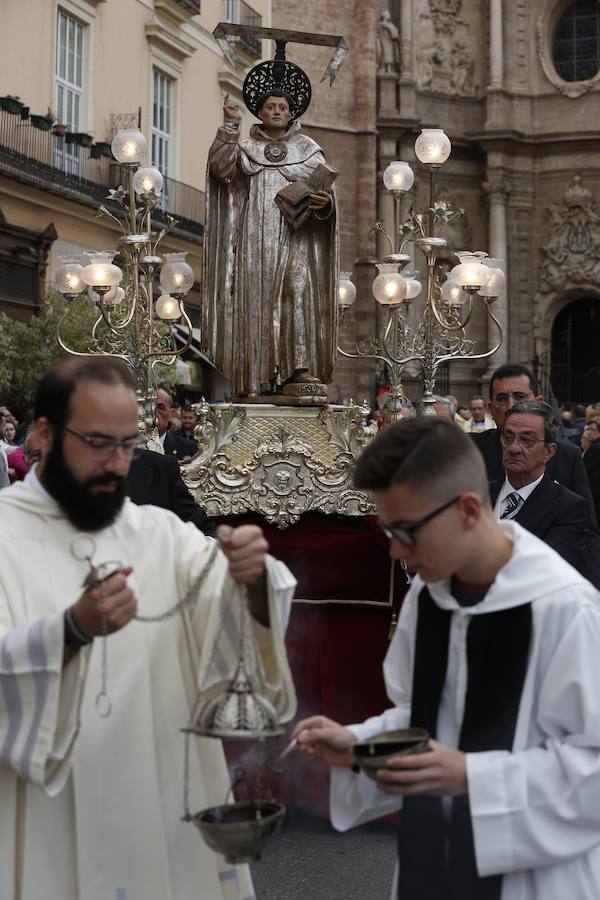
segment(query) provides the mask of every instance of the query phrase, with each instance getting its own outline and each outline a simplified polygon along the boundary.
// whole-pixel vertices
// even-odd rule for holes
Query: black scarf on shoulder
[[[458,748],[467,753],[512,749],[522,691],[527,670],[532,626],[531,603],[503,610],[473,616],[467,631],[467,656],[468,678],[464,714]],[[399,900],[501,900],[502,875],[481,878],[477,875],[471,818],[467,795],[453,798],[450,819],[443,809],[441,797],[405,797],[401,817],[399,841]],[[411,725],[426,728],[435,739],[439,706],[446,677],[452,611],[441,610],[432,599],[428,589],[424,587],[419,596],[412,692]]]

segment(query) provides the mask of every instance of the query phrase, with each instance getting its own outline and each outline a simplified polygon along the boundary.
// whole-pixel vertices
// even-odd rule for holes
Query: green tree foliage
[[[53,289],[49,289],[39,315],[33,317],[29,323],[19,322],[0,313],[0,402],[23,412],[32,406],[37,385],[42,375],[53,365],[68,355],[60,346],[57,339],[57,324],[70,304],[69,314],[61,328],[61,334],[69,346],[78,351],[86,351],[91,329],[98,315],[84,294],[71,304]]]

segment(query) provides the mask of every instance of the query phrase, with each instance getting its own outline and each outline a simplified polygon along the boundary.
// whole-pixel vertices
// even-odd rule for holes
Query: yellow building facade
[[[192,321],[198,326],[203,236],[205,163],[210,144],[222,119],[222,105],[226,92],[240,102],[244,72],[263,55],[262,43],[246,39],[236,47],[241,63],[235,68],[226,61],[212,33],[219,20],[265,26],[270,24],[270,0],[252,0],[252,7],[240,0],[2,0],[0,75],[0,310],[24,320],[36,311],[62,254],[115,248],[119,230],[107,218],[95,219],[95,211],[110,187],[117,187],[122,176],[107,147],[118,129],[139,124],[148,140],[148,164],[157,165],[166,176],[161,215],[171,214],[181,223],[162,244],[163,251],[186,250],[197,279],[189,298]]]

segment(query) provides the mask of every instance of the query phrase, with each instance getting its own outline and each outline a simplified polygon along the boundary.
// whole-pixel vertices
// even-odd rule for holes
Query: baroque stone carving
[[[195,406],[200,418],[195,432],[200,451],[189,463],[182,466],[184,480],[197,501],[213,516],[236,515],[251,512],[264,516],[268,522],[284,528],[298,521],[303,513],[310,511],[351,516],[371,514],[375,508],[370,498],[353,487],[352,476],[355,461],[373,436],[367,423],[368,407],[281,407],[253,404],[240,405],[218,404],[210,406],[204,401]]]
[[[464,20],[460,16],[463,4],[463,0],[429,0],[428,5],[428,11],[421,12],[421,18],[431,18],[436,34],[444,34],[453,35],[458,25],[465,24]]]
[[[474,76],[474,57],[465,40],[457,40],[447,50],[440,41],[436,41],[424,48],[419,61],[418,86],[423,89],[454,96],[473,96],[477,93],[478,85]]]
[[[594,201],[591,192],[582,186],[580,176],[575,175],[572,187],[566,191],[562,203],[550,205],[546,210],[547,232],[541,251],[539,274],[540,287],[543,293],[563,289],[568,286],[587,284],[598,284],[600,280],[600,205]]]

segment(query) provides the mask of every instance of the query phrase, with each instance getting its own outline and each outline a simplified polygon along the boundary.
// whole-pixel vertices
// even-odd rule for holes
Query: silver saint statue
[[[248,138],[239,140],[239,108],[225,97],[223,127],[219,128],[209,152],[207,179],[207,209],[203,311],[203,343],[216,366],[229,378],[233,397],[260,395],[276,375],[283,381],[330,383],[334,364],[337,326],[338,239],[336,198],[333,189],[310,188],[312,178],[328,169],[320,146],[304,133],[295,118],[303,111],[292,96],[270,89],[250,106],[261,121],[252,127]],[[305,187],[304,220],[293,221],[280,209],[279,191],[294,184],[299,197]]]

